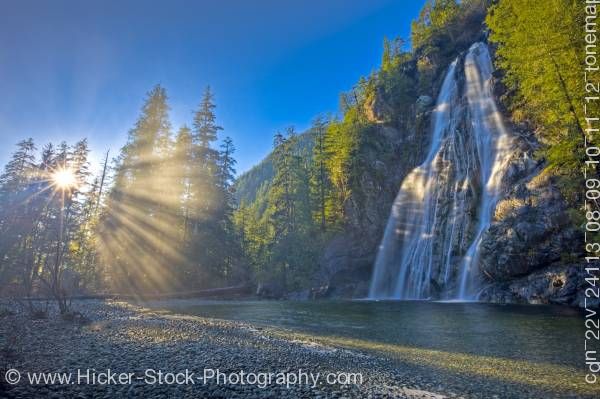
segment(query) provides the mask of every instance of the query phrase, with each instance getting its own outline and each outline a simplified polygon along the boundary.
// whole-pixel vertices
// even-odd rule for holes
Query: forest
[[[169,119],[169,103],[165,88],[159,85],[151,89],[125,145],[114,159],[108,152],[98,174],[92,174],[86,138],[74,143],[35,143],[29,138],[18,143],[0,178],[0,285],[3,295],[54,297],[66,313],[69,296],[93,293],[150,294],[178,292],[239,285],[258,287],[269,285],[272,291],[291,293],[312,287],[325,248],[335,237],[351,230],[360,232],[359,215],[366,213],[364,174],[376,160],[384,164],[394,157],[379,130],[382,126],[421,135],[421,146],[427,142],[428,109],[440,86],[443,74],[455,55],[464,52],[477,40],[488,40],[494,51],[498,95],[517,130],[533,132],[539,146],[535,156],[545,163],[545,173],[559,178],[561,190],[573,211],[573,224],[578,224],[579,188],[582,184],[582,145],[586,122],[579,105],[583,102],[582,80],[578,77],[585,42],[580,32],[585,10],[574,0],[548,0],[540,3],[523,0],[429,0],[413,23],[411,38],[384,39],[380,66],[341,96],[338,114],[317,116],[306,133],[289,126],[274,133],[272,154],[248,173],[236,176],[235,145],[219,124],[215,96],[207,87],[189,126],[173,127]],[[399,150],[408,157],[423,151],[409,146]],[[373,186],[382,185],[385,179],[375,169]]]

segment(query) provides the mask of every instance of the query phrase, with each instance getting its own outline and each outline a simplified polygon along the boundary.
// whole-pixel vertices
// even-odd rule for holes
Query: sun
[[[64,190],[72,188],[77,185],[77,180],[75,175],[72,170],[64,168],[59,169],[52,173],[51,179],[52,179],[54,185],[60,189]]]

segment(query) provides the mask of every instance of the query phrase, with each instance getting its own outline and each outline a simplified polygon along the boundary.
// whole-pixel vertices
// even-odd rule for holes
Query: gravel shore
[[[588,393],[577,387],[556,388],[532,385],[444,370],[430,365],[420,365],[373,351],[363,351],[308,340],[285,330],[262,328],[244,323],[169,314],[122,302],[102,301],[79,301],[73,304],[74,309],[85,316],[85,322],[64,321],[55,315],[39,320],[32,320],[18,313],[1,315],[0,323],[0,398],[107,398],[120,397],[159,398],[256,398],[279,397],[302,398],[442,398],[446,397],[483,398],[570,398],[597,397],[598,391]],[[29,384],[27,372],[64,372],[73,374],[73,380],[65,384]],[[86,384],[86,378],[109,371],[113,373],[131,373],[132,379],[124,383]],[[217,370],[233,380],[243,372],[246,376],[245,384],[217,383],[215,379],[203,381],[204,369]],[[193,374],[184,384],[168,384],[168,373],[185,373],[186,369]],[[304,378],[302,373],[319,373],[319,382],[315,384],[293,383],[293,375]],[[14,386],[6,382],[6,372],[11,369],[19,370],[22,380]],[[325,376],[342,379],[357,378],[359,372],[363,383],[327,383]],[[270,376],[272,383],[262,388],[259,383]],[[278,384],[277,378],[285,376],[287,384]],[[159,385],[159,376],[164,383]]]

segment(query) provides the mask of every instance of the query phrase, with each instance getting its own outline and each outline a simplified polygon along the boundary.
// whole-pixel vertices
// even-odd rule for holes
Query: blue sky
[[[137,118],[146,92],[159,82],[169,94],[174,131],[183,123],[189,123],[206,85],[210,84],[216,96],[218,120],[237,147],[238,173],[247,170],[270,152],[274,131],[293,125],[303,131],[317,114],[337,111],[340,92],[347,90],[363,75],[367,74],[379,64],[383,37],[409,36],[410,24],[425,1],[375,0],[314,0],[122,1],[51,1],[3,0],[0,15],[0,164],[5,164],[17,141],[32,136],[40,146],[49,141],[73,141],[88,136],[96,163],[107,148],[116,154]]]

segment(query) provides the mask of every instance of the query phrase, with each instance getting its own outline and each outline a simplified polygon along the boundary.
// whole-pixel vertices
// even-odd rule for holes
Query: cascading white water
[[[427,292],[430,279],[426,276],[431,272],[432,258],[433,222],[435,218],[437,200],[432,197],[437,187],[433,175],[437,169],[433,165],[438,161],[443,141],[453,126],[451,126],[451,110],[456,101],[458,88],[455,73],[458,60],[455,60],[450,66],[441,88],[437,103],[432,115],[432,135],[430,148],[424,162],[410,173],[405,179],[393,205],[392,212],[387,224],[383,240],[377,256],[370,292],[370,296],[375,298],[386,297],[397,297],[405,299],[421,297],[422,293]]]
[[[476,43],[470,50],[465,59],[465,71],[467,83],[467,95],[470,113],[470,117],[476,141],[480,167],[481,182],[483,189],[481,194],[478,225],[475,236],[461,263],[460,272],[460,282],[458,294],[458,299],[473,299],[476,294],[472,286],[478,259],[479,247],[483,233],[491,223],[494,210],[501,194],[502,180],[504,173],[507,169],[511,153],[511,140],[503,121],[493,96],[491,81],[493,68],[487,47],[481,43]]]
[[[483,233],[491,223],[493,211],[501,193],[501,183],[510,155],[511,140],[503,124],[491,92],[491,76],[493,69],[487,46],[477,42],[470,48],[464,63],[466,94],[461,94],[457,77],[458,59],[451,64],[444,79],[432,117],[432,135],[430,147],[424,162],[407,175],[395,200],[377,256],[370,291],[370,298],[421,299],[443,295],[465,299],[471,297],[476,282],[478,249]]]

